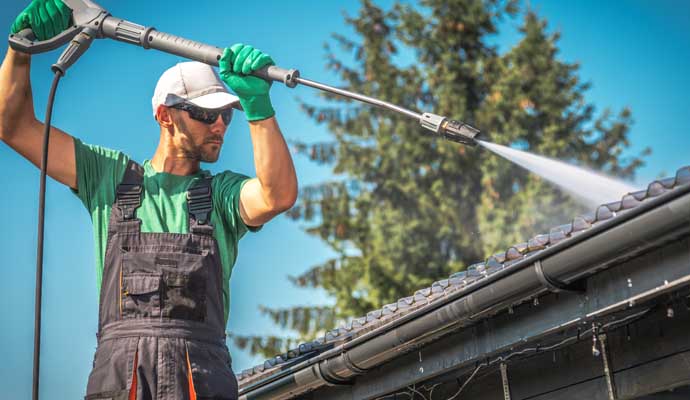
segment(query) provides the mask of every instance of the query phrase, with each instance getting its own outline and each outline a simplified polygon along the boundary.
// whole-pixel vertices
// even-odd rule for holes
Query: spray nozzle
[[[460,121],[452,120],[446,120],[442,125],[444,136],[449,139],[466,145],[476,146],[476,137],[480,132],[478,129]]]
[[[420,123],[424,128],[432,131],[446,138],[455,142],[471,146],[476,146],[476,137],[480,132],[479,130],[463,122],[455,120],[451,120],[445,117],[429,113],[423,113],[420,119]]]

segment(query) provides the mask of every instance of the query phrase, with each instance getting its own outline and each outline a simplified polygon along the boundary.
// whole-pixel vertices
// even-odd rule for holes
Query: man
[[[96,243],[97,277],[100,293],[98,345],[87,387],[86,399],[237,399],[237,387],[224,337],[229,305],[229,278],[237,254],[237,243],[247,230],[255,230],[294,204],[297,192],[297,182],[291,157],[274,116],[269,96],[270,83],[247,74],[273,62],[269,56],[249,46],[238,44],[224,50],[220,65],[220,77],[239,97],[230,94],[211,67],[195,62],[181,63],[164,72],[156,86],[152,100],[153,114],[160,126],[159,143],[151,159],[139,165],[122,152],[85,144],[57,128],[51,128],[48,175],[71,188],[91,213]],[[9,49],[0,72],[0,139],[37,166],[40,162],[43,124],[35,118],[30,83],[30,56]],[[234,109],[242,109],[248,120],[252,139],[257,177],[253,179],[228,171],[213,176],[200,168],[200,162],[216,162]],[[12,25],[12,33],[30,27],[41,41],[57,35],[69,25],[71,12],[60,0],[33,0]]]

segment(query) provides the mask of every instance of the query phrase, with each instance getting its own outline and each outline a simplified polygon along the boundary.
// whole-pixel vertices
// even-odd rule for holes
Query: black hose
[[[44,223],[46,178],[52,109],[57,86],[62,74],[60,71],[55,71],[55,76],[50,91],[45,119],[45,125],[41,166],[39,197],[38,222],[37,254],[36,269],[35,304],[34,337],[33,366],[33,381],[32,400],[38,400],[39,396],[40,345],[41,335],[41,312],[42,290],[43,255]]]

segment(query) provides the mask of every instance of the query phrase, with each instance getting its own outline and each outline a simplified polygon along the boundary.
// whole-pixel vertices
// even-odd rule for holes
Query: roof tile
[[[566,234],[562,230],[557,228],[554,228],[550,231],[549,236],[549,244],[552,245],[561,241],[567,238]]]
[[[572,231],[575,232],[579,232],[588,229],[592,226],[584,217],[580,216],[573,219],[571,226],[572,226]]]
[[[459,271],[457,272],[452,274],[449,278],[450,284],[451,282],[451,287],[462,286],[466,285],[466,272],[464,271]]]
[[[625,210],[631,209],[637,207],[641,202],[632,194],[626,194],[622,199],[621,204],[621,208]]]
[[[507,257],[507,251],[503,251],[505,252],[500,252],[495,254],[490,257],[488,258],[490,259],[492,258],[496,261],[494,262],[503,263],[506,261]],[[479,265],[478,264],[474,264],[477,265],[478,269],[481,269]]]
[[[345,338],[350,336],[351,330],[346,329],[344,326],[342,326],[337,329],[338,332],[338,336]]]
[[[466,271],[467,273],[467,277],[473,280],[477,280],[476,279],[481,277],[481,272],[484,268],[485,263],[478,263],[472,265],[468,267]]]
[[[674,188],[676,184],[676,178],[674,175],[673,177],[669,177],[657,180],[657,182],[661,183],[665,188],[670,189]]]
[[[675,184],[678,185],[682,185],[690,183],[690,166],[686,166],[678,170],[676,174],[676,180]]]
[[[484,263],[477,266],[477,270],[481,271],[482,273],[493,268],[494,269],[498,266],[502,266],[503,264],[496,258],[492,256]]]
[[[399,309],[405,309],[409,308],[413,306],[415,302],[413,296],[410,296],[399,299],[397,303]]]
[[[582,215],[581,216],[584,220],[590,224],[592,224],[596,222],[597,220],[596,215],[597,214],[593,212],[589,212]]]
[[[393,314],[398,310],[397,303],[391,303],[383,306],[383,314],[384,316]]]
[[[516,247],[512,247],[507,250],[505,254],[506,256],[506,260],[513,260],[522,258],[522,254]]]
[[[367,321],[368,322],[369,322],[380,319],[382,314],[382,310],[380,309],[376,309],[378,310],[375,310],[368,312],[366,317]]]
[[[333,340],[339,336],[340,335],[338,329],[332,329],[326,333],[326,340],[329,341]]]
[[[601,221],[609,219],[615,216],[615,212],[605,205],[602,205],[597,208],[596,215],[596,217],[597,221]]]
[[[446,288],[450,285],[449,279],[443,279],[438,281],[437,281],[432,284],[432,291],[437,290],[443,291]]]
[[[643,201],[646,197],[647,199],[647,190],[645,189],[646,190],[641,190],[634,192],[630,193],[635,199],[639,201]]]
[[[605,204],[605,206],[609,208],[609,210],[613,212],[617,212],[621,210],[622,208],[621,201],[616,201],[614,202],[613,202]]]
[[[650,183],[647,189],[647,196],[651,197],[655,197],[660,195],[666,192],[668,190],[667,189],[662,183],[658,181],[653,181],[655,182]]]
[[[541,234],[536,236],[529,240],[528,245],[528,251],[531,251],[529,252],[545,249],[549,242],[549,235]]]

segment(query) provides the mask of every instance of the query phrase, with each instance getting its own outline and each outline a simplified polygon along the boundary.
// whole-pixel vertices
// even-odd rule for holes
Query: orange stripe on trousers
[[[187,372],[189,390],[190,400],[197,400],[197,398],[196,394],[192,377],[192,371],[189,358],[188,352],[186,350],[186,359],[187,363],[188,373]]]
[[[133,367],[132,380],[129,395],[129,400],[136,400],[137,396],[137,379],[138,357],[138,349],[135,353],[135,359],[134,357]]]
[[[137,378],[138,356],[138,351],[136,351],[134,360],[133,367],[132,381],[129,394],[129,400],[136,400],[137,396]],[[190,400],[197,400],[196,394],[193,382],[192,375],[192,371],[188,353],[186,353],[186,359],[188,371],[187,373],[189,394],[190,396]]]

